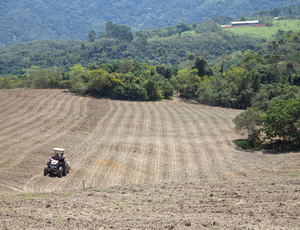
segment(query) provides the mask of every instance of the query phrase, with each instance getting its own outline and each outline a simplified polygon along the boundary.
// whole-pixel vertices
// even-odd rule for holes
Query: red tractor
[[[50,174],[51,177],[53,174],[57,174],[58,177],[66,176],[69,172],[70,168],[70,164],[64,157],[64,153],[65,149],[61,148],[54,148],[54,153],[55,153],[53,157],[50,157],[49,161],[47,163],[44,168],[44,176]],[[58,155],[61,154],[61,156]]]

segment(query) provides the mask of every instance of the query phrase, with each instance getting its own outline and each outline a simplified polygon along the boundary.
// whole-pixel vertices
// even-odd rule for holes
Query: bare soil
[[[273,229],[300,229],[300,153],[271,154],[241,151],[234,145],[233,141],[242,137],[234,132],[232,119],[242,111],[207,106],[178,99],[172,101],[156,102],[132,102],[76,96],[64,90],[0,90],[0,229],[107,229]],[[62,178],[43,176],[44,165],[52,154],[52,147],[61,147],[66,149],[66,158],[70,161],[72,169],[68,175]]]

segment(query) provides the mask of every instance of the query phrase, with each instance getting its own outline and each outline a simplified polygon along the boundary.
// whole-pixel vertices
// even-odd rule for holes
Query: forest
[[[76,1],[66,0],[62,1],[56,0],[49,1],[41,0],[0,0],[0,47],[6,47],[12,44],[17,44],[41,40],[55,40],[60,39],[85,40],[89,31],[94,30],[98,33],[103,30],[106,23],[111,21],[119,25],[125,25],[130,27],[133,31],[146,30],[152,30],[169,26],[174,26],[180,22],[191,24],[195,22],[200,24],[207,20],[221,15],[225,15],[234,20],[251,15],[256,11],[259,13],[260,9],[265,9],[263,13],[273,17],[280,16],[287,18],[291,18],[298,14],[299,16],[299,0],[233,0],[190,0],[186,2],[179,0],[167,0],[163,1],[151,0],[144,0],[140,1],[128,0],[117,1],[113,0],[104,1],[84,0]]]
[[[95,39],[92,32],[89,33],[90,37],[89,41],[74,41],[68,40],[46,41],[40,41],[19,45],[14,45],[8,48],[0,49],[0,74],[10,74],[17,75],[23,73],[22,69],[30,68],[30,66],[35,65],[41,68],[45,68],[53,66],[60,67],[67,71],[69,67],[79,63],[88,68],[89,64],[108,63],[113,63],[128,58],[151,65],[165,64],[174,66],[181,65],[185,65],[189,60],[189,55],[194,54],[203,54],[212,64],[218,62],[222,52],[234,57],[230,60],[233,62],[236,55],[248,49],[258,51],[258,44],[267,41],[263,38],[255,38],[245,35],[239,35],[223,30],[213,21],[206,21],[200,25],[198,24],[189,25],[184,23],[180,23],[175,26],[153,31],[140,31],[133,33],[127,30],[130,27],[125,27],[128,33],[110,32],[106,33],[99,39]],[[195,33],[187,33],[189,28],[195,27]],[[124,30],[123,26],[116,25],[112,23],[115,26]],[[172,31],[171,35],[166,35]]]

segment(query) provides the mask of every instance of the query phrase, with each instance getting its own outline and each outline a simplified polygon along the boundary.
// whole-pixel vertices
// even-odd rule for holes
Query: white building
[[[231,22],[232,27],[233,26],[237,26],[250,25],[259,25],[259,20],[254,20],[252,21],[245,21]]]

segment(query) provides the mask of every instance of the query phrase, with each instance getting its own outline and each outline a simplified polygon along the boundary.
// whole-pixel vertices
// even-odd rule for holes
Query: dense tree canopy
[[[196,23],[191,25],[180,23],[179,28],[188,28],[193,32],[179,35],[178,26],[171,27],[149,31],[146,30],[132,33],[129,27],[125,26],[117,25],[111,22],[106,23],[106,32],[103,32],[100,39],[96,39],[95,31],[93,29],[87,34],[89,41],[70,41],[66,40],[52,41],[41,41],[19,45],[12,46],[4,49],[0,49],[0,74],[21,74],[22,70],[34,65],[44,68],[55,66],[64,68],[66,70],[75,64],[80,63],[87,68],[90,63],[111,63],[125,59],[130,57],[140,62],[145,62],[151,65],[167,64],[168,65],[181,65],[187,62],[190,57],[200,54],[206,57],[209,63],[215,63],[223,51],[229,56],[235,52],[239,51],[243,52],[248,49],[255,50],[260,49],[257,45],[266,40],[255,38],[245,35],[236,35],[227,31],[222,30],[212,21],[201,24]],[[171,36],[166,36],[166,31],[170,31]],[[188,57],[191,53],[193,56]],[[215,27],[219,28],[216,31]],[[209,69],[202,71],[209,71]]]
[[[235,20],[243,16],[251,16],[255,10],[260,16],[281,15],[292,18],[299,13],[299,7],[289,7],[293,5],[299,5],[299,1],[295,0],[287,0],[283,1],[279,0],[218,0],[214,1],[208,0],[191,0],[187,1],[175,0],[167,0],[163,1],[151,0],[136,1],[132,0],[117,1],[113,0],[102,1],[88,0],[75,1],[69,0],[60,1],[56,0],[47,1],[35,0],[1,0],[0,5],[0,46],[49,39],[68,39],[85,40],[89,31],[94,30],[97,32],[104,29],[105,24],[110,21],[120,25],[125,25],[130,27],[135,31],[146,29],[152,29],[178,25],[178,30],[182,32],[187,29],[185,25],[179,22],[190,23],[201,23],[214,17],[218,23],[228,23],[228,17]],[[227,15],[226,17],[218,18],[219,15]],[[262,9],[266,9],[263,11],[258,11]]]

